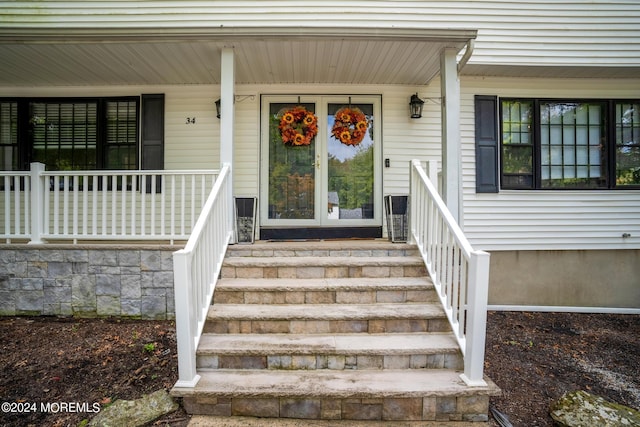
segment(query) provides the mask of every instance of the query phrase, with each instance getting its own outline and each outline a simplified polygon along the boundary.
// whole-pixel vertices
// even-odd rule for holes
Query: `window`
[[[533,103],[529,101],[514,101],[502,101],[502,184],[503,188],[531,188],[533,184],[533,127]]]
[[[0,170],[16,170],[18,167],[18,135],[17,124],[18,110],[16,102],[0,102]]]
[[[97,168],[97,102],[31,102],[29,106],[29,125],[31,138],[32,156],[29,160],[44,163],[48,170],[91,170]]]
[[[624,101],[576,101],[521,99],[502,99],[500,105],[501,145],[501,187],[505,189],[594,189],[640,187],[640,102]]]
[[[135,169],[137,165],[138,133],[138,104],[136,100],[125,100],[121,101],[106,101],[106,136],[105,140],[106,150],[105,155],[106,159],[105,164],[105,169]]]
[[[635,185],[640,185],[640,103],[620,102],[615,105],[615,159],[616,185],[620,186]]]
[[[139,98],[62,99],[34,99],[0,100],[0,162],[3,170],[13,170],[26,169],[31,162],[43,162],[48,170],[136,169],[138,165],[139,129]]]

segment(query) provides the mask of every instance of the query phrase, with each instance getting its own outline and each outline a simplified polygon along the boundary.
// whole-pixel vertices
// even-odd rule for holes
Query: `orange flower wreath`
[[[302,106],[296,106],[289,110],[284,112],[281,117],[279,127],[284,145],[297,146],[309,145],[318,132],[317,121],[317,117]]]
[[[346,145],[356,146],[360,144],[366,134],[369,124],[365,115],[360,109],[352,107],[344,107],[337,111],[334,117],[335,121],[332,130],[332,136],[342,143]]]

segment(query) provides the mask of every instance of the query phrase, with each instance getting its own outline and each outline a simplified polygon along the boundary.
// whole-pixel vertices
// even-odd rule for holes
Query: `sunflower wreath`
[[[295,146],[300,146],[309,145],[318,132],[317,121],[317,116],[302,106],[296,106],[284,112],[280,119],[279,128],[284,145]]]
[[[335,121],[331,132],[333,137],[346,145],[356,146],[360,144],[366,134],[369,124],[365,115],[359,108],[351,107],[343,107],[337,111],[334,117]]]

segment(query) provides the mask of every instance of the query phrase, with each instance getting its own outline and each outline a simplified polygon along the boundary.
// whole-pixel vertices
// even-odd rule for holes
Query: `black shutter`
[[[142,130],[141,153],[142,157],[141,162],[141,169],[146,170],[160,170],[164,169],[164,94],[142,94],[142,101],[141,114]],[[156,188],[156,192],[161,192],[161,181],[158,176]],[[150,193],[150,182],[148,182],[146,191]]]
[[[496,193],[499,191],[498,171],[498,151],[499,147],[498,134],[497,109],[497,96],[485,96],[477,95],[475,98],[475,127],[476,171],[476,193]]]

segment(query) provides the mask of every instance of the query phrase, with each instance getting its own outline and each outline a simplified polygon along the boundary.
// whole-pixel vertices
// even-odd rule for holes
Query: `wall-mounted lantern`
[[[220,98],[215,101],[216,115],[219,120],[221,118],[221,114],[220,110],[221,106],[221,100]]]
[[[409,106],[410,104],[410,113],[411,113],[410,117],[413,119],[417,119],[422,117],[422,113],[423,107],[425,102],[421,99],[419,98],[417,93],[413,95],[412,94],[410,101]]]

